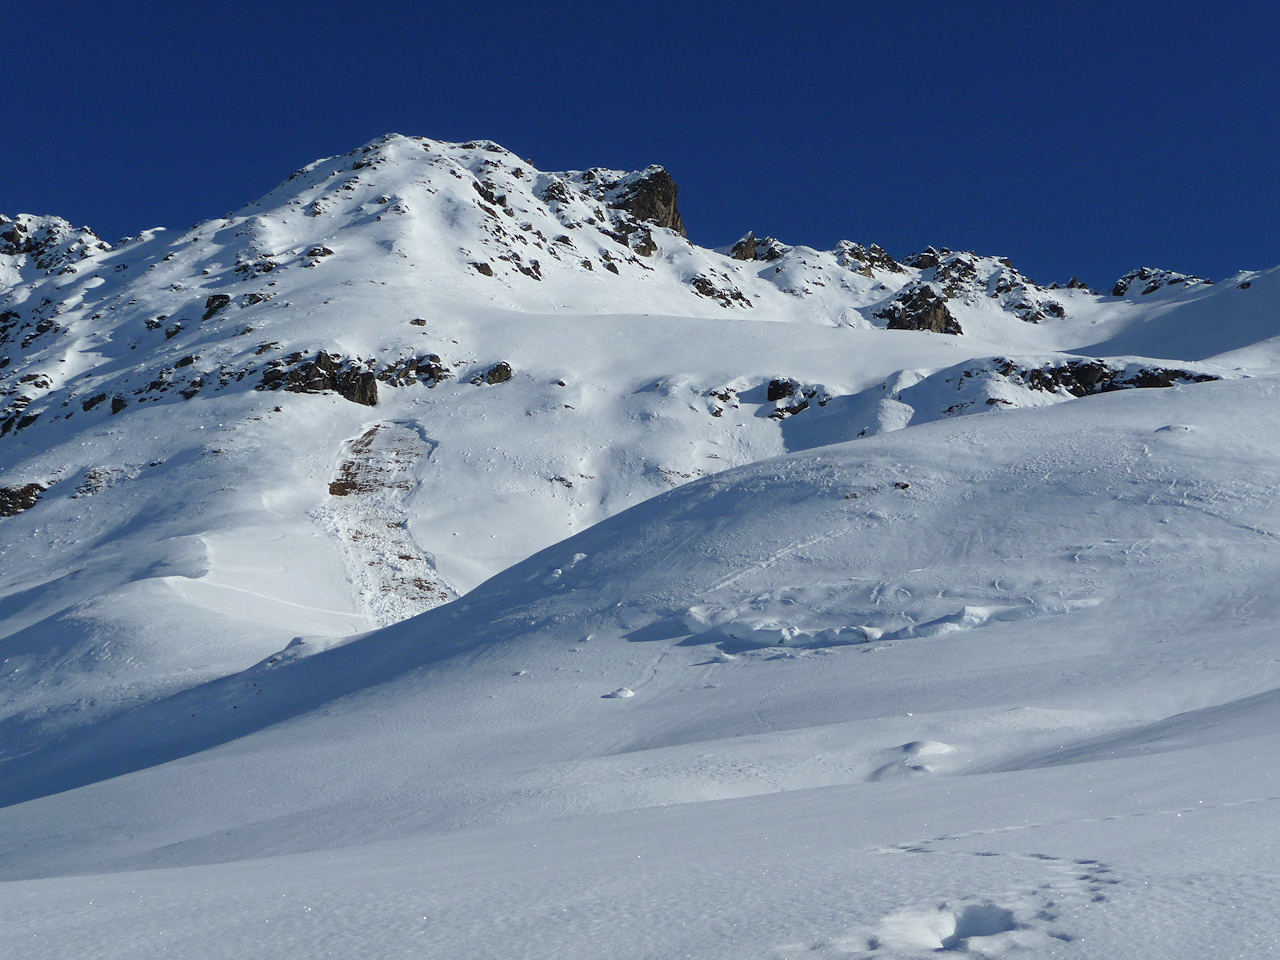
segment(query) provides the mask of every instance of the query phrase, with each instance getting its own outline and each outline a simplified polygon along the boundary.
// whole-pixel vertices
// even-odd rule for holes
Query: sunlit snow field
[[[86,260],[77,275],[34,277],[28,263],[2,264],[10,301],[25,309],[56,289],[64,339],[20,357],[11,372],[52,370],[34,425],[0,439],[0,485],[46,484],[38,504],[0,525],[0,957],[913,958],[942,952],[972,957],[1189,958],[1280,955],[1275,829],[1280,816],[1280,418],[1275,271],[1121,297],[1038,287],[1066,316],[1029,324],[986,295],[952,300],[963,336],[882,329],[875,306],[923,274],[849,271],[833,255],[794,247],[776,263],[735,261],[655,227],[656,252],[639,258],[585,223],[592,210],[537,199],[550,181],[498,150],[389,139],[374,177],[342,157],[313,166],[253,206],[175,239],[158,232]],[[144,398],[154,357],[176,378],[210,363],[245,364],[292,349],[386,358],[430,347],[454,372],[431,386],[383,386],[377,406],[241,385],[110,409],[80,404],[96,390]],[[1173,386],[1077,397],[1013,382],[1011,356],[1026,370],[1084,359],[1186,372]],[[269,291],[233,268],[245,250],[293,251],[324,243],[336,253],[272,271],[273,297],[164,337],[138,318],[198,309],[212,291]],[[483,172],[506,191],[514,233],[575,249],[532,281],[495,254],[527,246],[484,227],[472,181]],[[754,306],[699,300],[686,286],[693,273],[735,285]],[[779,377],[812,403],[767,397]],[[483,382],[498,360],[515,369],[510,381]],[[471,267],[493,254],[495,277]]]

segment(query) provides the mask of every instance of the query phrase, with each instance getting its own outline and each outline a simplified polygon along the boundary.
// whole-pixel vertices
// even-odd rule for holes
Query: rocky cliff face
[[[639,219],[673,231],[682,237],[687,235],[677,204],[678,188],[671,176],[663,167],[652,166],[636,175],[631,175],[619,183],[610,205],[626,212]]]

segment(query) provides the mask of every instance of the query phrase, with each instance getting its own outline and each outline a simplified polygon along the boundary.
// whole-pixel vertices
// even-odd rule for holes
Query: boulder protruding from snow
[[[35,505],[41,495],[47,488],[39,483],[30,483],[23,485],[8,487],[0,487],[0,517],[12,517],[29,509]]]
[[[333,391],[351,402],[374,407],[378,401],[378,379],[376,371],[321,350],[313,359],[308,360],[298,353],[273,362],[264,370],[261,387],[265,389],[280,389],[300,393],[317,393]]]
[[[492,385],[502,383],[510,380],[514,374],[514,370],[510,364],[502,360],[486,371],[483,376],[483,381],[487,384]]]
[[[961,326],[947,308],[944,297],[938,295],[928,283],[920,286],[910,286],[876,313],[876,317],[887,321],[887,329],[921,331],[957,335],[963,334]]]

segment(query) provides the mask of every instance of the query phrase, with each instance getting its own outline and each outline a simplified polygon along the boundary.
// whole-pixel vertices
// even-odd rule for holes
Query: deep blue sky
[[[768,2],[521,3],[335,2],[47,0],[10,4],[0,17],[7,67],[0,130],[0,212],[57,213],[113,239],[154,224],[182,228],[253,200],[307,161],[348,150],[388,130],[450,140],[491,137],[546,170],[664,163],[681,186],[681,206],[692,240],[726,245],[748,230],[826,249],[842,238],[878,243],[899,257],[930,243],[1005,255],[1042,283],[1076,274],[1098,286],[1131,267],[1149,263],[1216,277],[1280,263],[1280,65],[1280,5],[1272,4]]]

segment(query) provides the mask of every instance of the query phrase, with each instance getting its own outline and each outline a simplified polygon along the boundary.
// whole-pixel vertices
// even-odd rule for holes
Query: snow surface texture
[[[1110,292],[1037,286],[1002,259],[930,249],[901,261],[849,242],[828,253],[747,237],[729,255],[688,244],[661,169],[544,174],[496,145],[390,137],[303,170],[256,204],[176,238],[157,230],[112,247],[54,217],[0,220],[0,431],[0,672],[0,955],[705,957],[1132,956],[1267,956],[1280,950],[1274,843],[1280,718],[1277,336],[1280,269],[1213,283],[1146,267]],[[885,328],[937,320],[937,303],[962,334]]]

